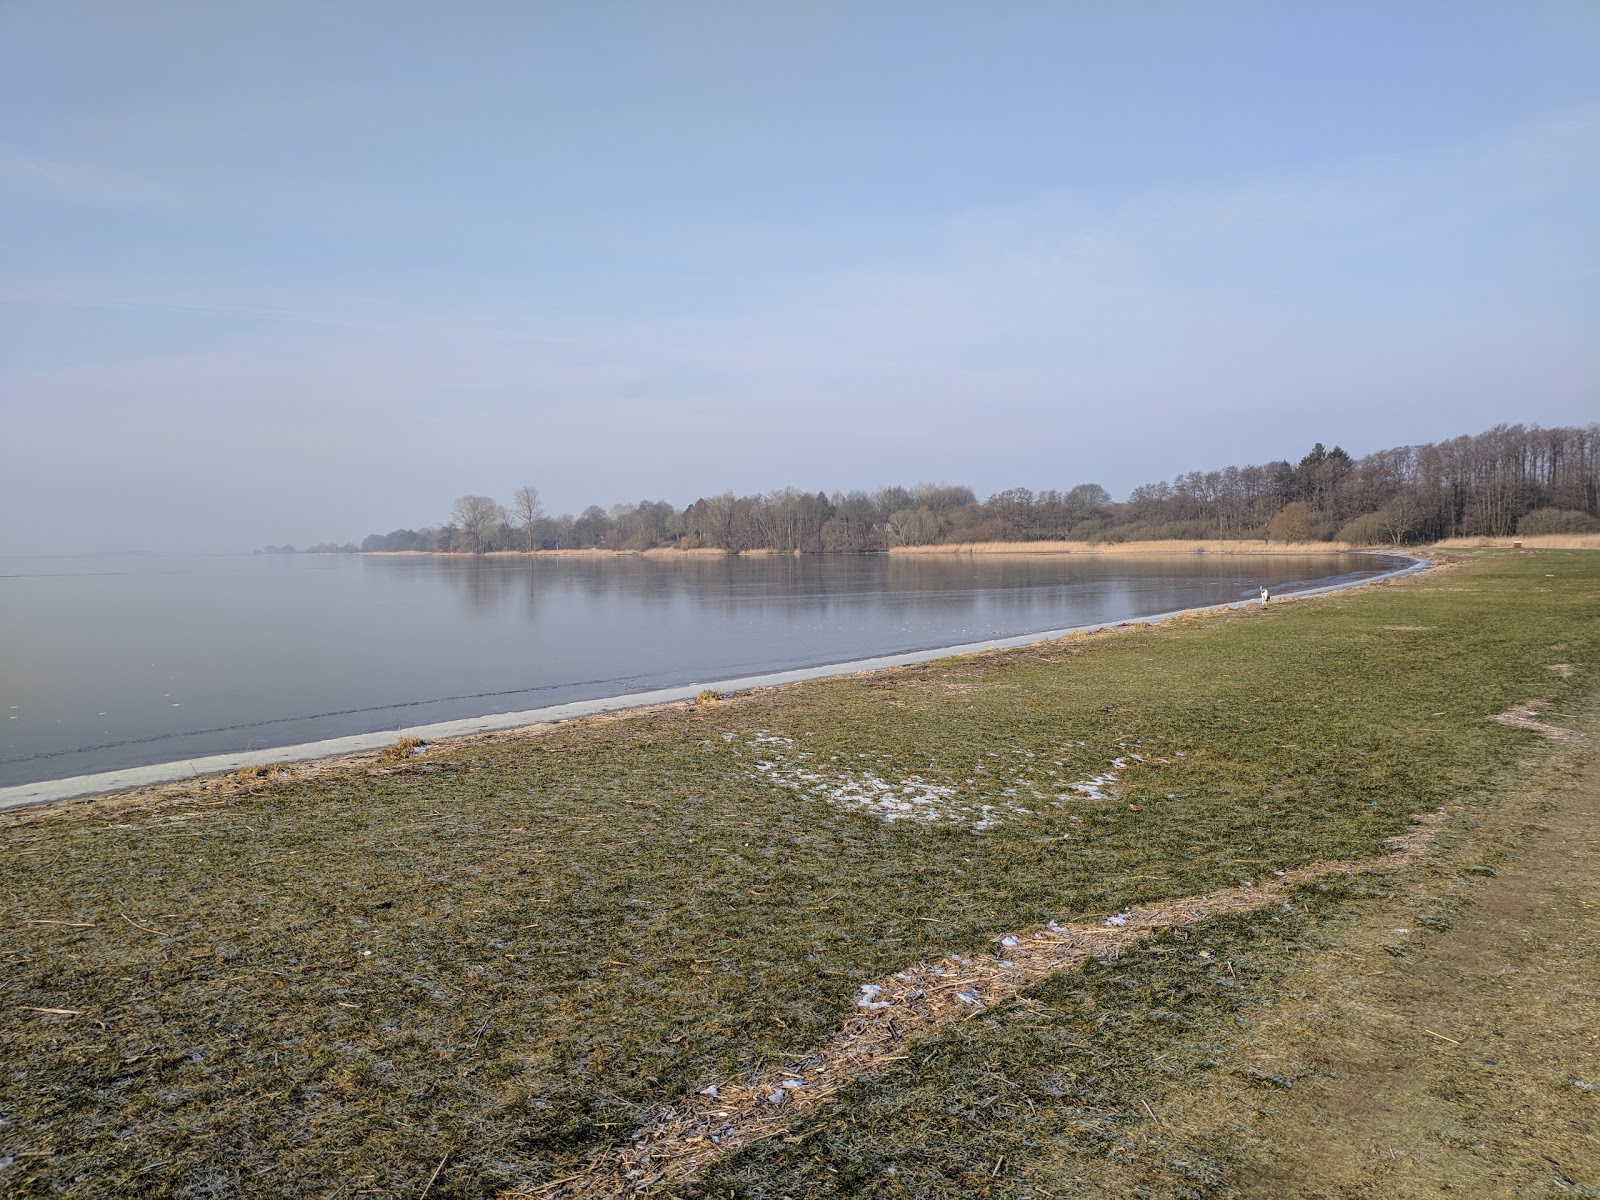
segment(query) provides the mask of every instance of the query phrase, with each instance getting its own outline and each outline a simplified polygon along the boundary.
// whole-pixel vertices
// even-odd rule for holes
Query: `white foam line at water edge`
[[[0,788],[0,809],[72,799],[236,770],[247,765],[294,762],[383,749],[402,736],[432,741],[543,724],[614,711],[692,700],[707,689],[725,692],[782,685],[929,662],[948,657],[1029,646],[1081,632],[1154,624],[1188,613],[1239,609],[1262,603],[1255,598],[994,639],[716,681],[710,681],[519,711],[488,715],[273,748],[223,754]],[[1284,593],[1296,597],[1319,595],[1414,574],[1434,565],[1427,559],[1407,557],[1408,565],[1385,573]]]

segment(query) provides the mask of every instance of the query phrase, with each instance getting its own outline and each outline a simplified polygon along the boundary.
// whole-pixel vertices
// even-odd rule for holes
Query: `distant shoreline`
[[[1041,541],[1031,542],[958,543],[893,547],[882,550],[842,551],[786,551],[763,548],[730,551],[711,547],[679,548],[667,546],[639,550],[596,548],[544,549],[533,551],[499,550],[476,553],[469,551],[407,551],[302,552],[325,554],[349,553],[383,557],[515,558],[716,557],[816,557],[832,555],[879,556],[1031,555],[1128,556],[1163,554],[1185,554],[1314,555],[1336,553],[1402,553],[1406,551],[1377,547],[1354,547],[1341,543],[1272,544],[1238,541],[1172,541],[1129,543],[1106,543]]]
[[[1272,543],[1250,540],[1168,540],[1114,543],[1078,541],[984,542],[892,547],[874,551],[787,551],[760,549],[735,551],[709,547],[680,548],[664,546],[642,550],[590,548],[490,551],[478,554],[468,551],[305,551],[299,553],[350,554],[383,557],[511,558],[724,557],[812,557],[822,554],[913,556],[1042,556],[1241,555],[1300,556],[1334,554],[1413,554],[1434,550],[1513,548],[1517,543],[1529,549],[1600,549],[1600,534],[1481,538],[1456,538],[1430,544],[1398,547],[1358,546],[1342,542]]]

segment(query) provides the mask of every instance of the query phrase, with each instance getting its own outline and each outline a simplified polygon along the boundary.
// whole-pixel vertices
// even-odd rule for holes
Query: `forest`
[[[318,544],[307,552],[408,551],[472,553],[575,549],[641,550],[660,548],[818,553],[881,551],[902,546],[1056,540],[1114,543],[1160,539],[1232,539],[1282,543],[1336,541],[1359,546],[1399,546],[1459,537],[1600,532],[1600,424],[1546,429],[1512,424],[1452,440],[1379,451],[1359,458],[1318,443],[1298,460],[1198,471],[1136,488],[1120,503],[1096,482],[1079,483],[1064,490],[1012,488],[980,500],[968,486],[944,483],[827,493],[790,488],[740,497],[729,491],[701,498],[682,509],[662,500],[589,507],[578,515],[547,515],[533,486],[518,489],[508,505],[481,495],[461,496],[439,526],[370,534],[359,544]],[[295,552],[292,546],[270,546],[266,552]]]

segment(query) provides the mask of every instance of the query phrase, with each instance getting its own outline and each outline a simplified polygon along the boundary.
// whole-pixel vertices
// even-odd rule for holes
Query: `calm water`
[[[464,559],[419,557],[267,556],[169,558],[0,559],[0,786],[449,720],[1106,621],[1253,596],[1263,582],[1280,591],[1328,578],[1377,573],[1388,564],[1375,557],[972,558],[875,556],[791,558]]]

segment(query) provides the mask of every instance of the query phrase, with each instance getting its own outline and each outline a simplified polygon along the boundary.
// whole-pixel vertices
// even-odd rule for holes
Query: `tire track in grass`
[[[1336,875],[1395,870],[1418,860],[1431,845],[1447,810],[1413,817],[1416,829],[1385,841],[1390,853],[1367,860],[1321,862],[1275,874],[1256,884],[1132,907],[1094,924],[1051,924],[997,937],[997,954],[953,955],[917,965],[858,987],[856,1001],[859,1015],[846,1022],[828,1042],[790,1067],[711,1087],[662,1107],[623,1145],[599,1153],[574,1174],[507,1194],[510,1200],[568,1200],[636,1194],[688,1177],[736,1148],[780,1136],[796,1118],[818,1108],[853,1081],[905,1057],[908,1044],[1005,1001],[1052,974],[1113,956],[1154,933],[1197,923],[1217,915],[1250,911],[1286,902],[1290,889]]]

